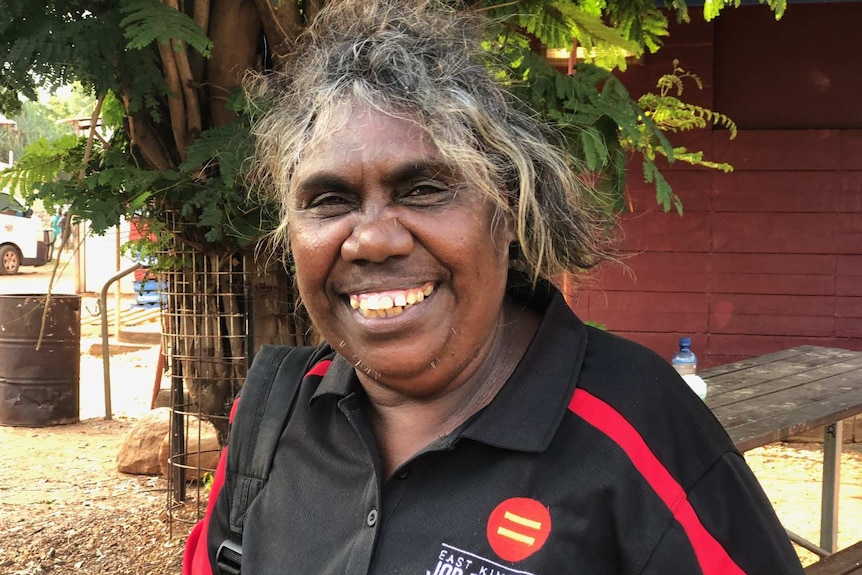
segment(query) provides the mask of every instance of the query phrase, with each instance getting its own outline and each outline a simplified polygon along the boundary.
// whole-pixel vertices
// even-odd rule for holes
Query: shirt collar
[[[547,448],[567,410],[585,354],[587,339],[587,329],[568,307],[560,293],[554,290],[547,300],[538,302],[539,306],[545,307],[542,321],[523,357],[510,377],[492,401],[451,436],[452,440],[466,438],[501,448],[527,452],[542,452]],[[311,400],[327,394],[345,397],[361,389],[352,364],[336,353],[331,365],[319,384]]]
[[[568,408],[584,358],[587,340],[587,329],[569,308],[561,295],[555,291],[552,295],[536,334],[514,372],[492,401],[464,427],[460,436],[501,448],[529,452],[542,452],[547,448],[555,434]]]
[[[332,362],[319,384],[315,392],[312,397],[312,402],[317,398],[323,395],[332,394],[341,397],[345,397],[358,390],[360,385],[353,366],[341,355],[336,353],[332,360]]]

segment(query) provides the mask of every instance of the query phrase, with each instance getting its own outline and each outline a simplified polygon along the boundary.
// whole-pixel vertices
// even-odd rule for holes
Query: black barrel
[[[47,296],[43,294],[37,295],[16,294],[12,295],[0,295],[0,425],[31,427],[41,427],[79,422],[80,399],[79,380],[80,372],[80,317],[81,299],[79,295],[51,295],[41,345],[36,350]]]

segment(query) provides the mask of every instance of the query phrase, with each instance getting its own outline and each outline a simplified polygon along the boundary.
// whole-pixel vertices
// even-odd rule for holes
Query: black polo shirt
[[[350,364],[337,354],[323,377],[307,377],[277,450],[269,481],[248,511],[243,539],[243,574],[285,573],[306,575],[355,574],[465,575],[658,574],[758,575],[803,574],[796,555],[762,490],[719,423],[663,359],[643,347],[585,325],[574,316],[558,293],[544,311],[544,320],[518,367],[491,403],[454,432],[429,445],[384,481],[374,435],[363,411],[365,396]],[[218,504],[212,521],[223,526],[209,531],[225,532]]]

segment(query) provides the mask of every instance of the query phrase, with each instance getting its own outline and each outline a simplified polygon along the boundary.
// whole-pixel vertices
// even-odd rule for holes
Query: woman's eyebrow
[[[339,190],[343,190],[350,187],[350,182],[344,177],[337,173],[328,171],[324,171],[313,174],[300,180],[297,190],[302,191],[326,189]]]
[[[396,184],[420,178],[431,178],[442,177],[446,179],[451,179],[453,175],[452,169],[443,162],[435,161],[423,161],[419,162],[407,162],[394,168],[383,179],[384,183],[389,184]]]
[[[383,175],[382,182],[387,185],[395,185],[421,178],[434,178],[441,177],[448,180],[453,178],[453,172],[449,166],[442,162],[436,161],[410,161],[397,165]],[[335,171],[328,170],[313,173],[306,177],[301,178],[296,189],[300,192],[304,191],[325,189],[338,190],[345,190],[354,186],[351,180]]]

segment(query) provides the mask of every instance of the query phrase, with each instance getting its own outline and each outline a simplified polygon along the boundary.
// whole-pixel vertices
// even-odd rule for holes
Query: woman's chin
[[[409,389],[418,385],[422,387],[422,382],[429,379],[435,379],[434,374],[438,370],[442,372],[444,367],[437,355],[427,353],[429,348],[423,347],[417,350],[418,342],[399,345],[385,346],[358,352],[353,360],[357,373],[367,376],[383,385],[404,389]]]

